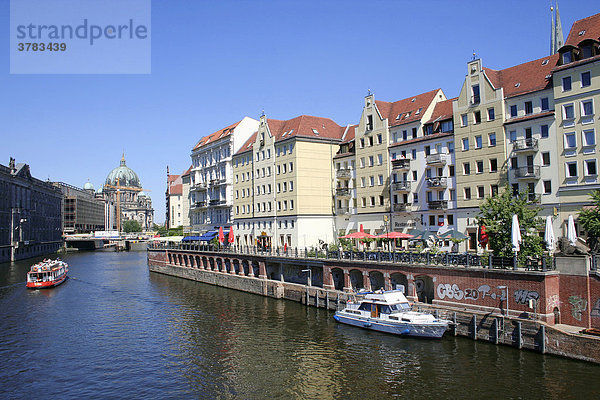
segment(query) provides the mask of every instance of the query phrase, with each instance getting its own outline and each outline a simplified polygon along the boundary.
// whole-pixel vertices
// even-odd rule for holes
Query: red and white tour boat
[[[27,274],[27,280],[26,287],[32,289],[36,289],[49,288],[57,286],[64,282],[67,278],[68,264],[60,259],[53,260],[49,259],[46,259],[32,266],[30,271]]]

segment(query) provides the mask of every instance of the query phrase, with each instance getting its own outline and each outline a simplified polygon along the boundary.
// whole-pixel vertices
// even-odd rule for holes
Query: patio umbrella
[[[372,238],[376,237],[372,235],[364,232],[365,231],[360,231],[358,232],[354,232],[344,236],[342,236],[339,238],[346,239],[360,239],[368,238]]]
[[[223,228],[222,225],[219,229],[218,237],[218,241],[220,245],[223,245],[225,239],[224,236]]]
[[[234,238],[233,226],[231,226],[228,235],[228,242],[231,244],[235,243],[234,242],[235,236]]]
[[[552,220],[551,216],[547,216],[546,221],[544,240],[545,240],[547,249],[549,252],[553,252],[555,248],[555,236],[553,231]]]
[[[571,245],[575,246],[577,241],[577,236],[575,228],[573,216],[569,215],[568,219],[567,232],[567,238],[569,241]]]
[[[468,236],[456,230],[452,229],[446,231],[439,235],[437,236],[441,239],[453,239],[464,240],[468,238]]]
[[[413,237],[412,239],[417,240],[421,240],[425,241],[431,238],[436,239],[437,237],[435,233],[430,231],[420,231],[420,233],[410,233],[414,236]]]
[[[512,245],[512,249],[514,253],[518,253],[520,250],[520,244],[522,240],[518,219],[518,218],[516,214],[514,214],[512,220],[511,237]]]
[[[413,238],[413,235],[407,233],[397,232],[390,232],[383,234],[382,234],[375,237],[383,239],[387,238],[392,239],[408,239]]]

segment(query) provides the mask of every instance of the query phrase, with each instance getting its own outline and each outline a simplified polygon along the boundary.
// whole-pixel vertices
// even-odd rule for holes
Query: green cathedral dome
[[[128,187],[142,188],[141,187],[140,181],[137,175],[133,170],[126,166],[125,159],[123,155],[119,167],[113,169],[108,175],[105,182],[106,185],[116,186],[118,185]]]

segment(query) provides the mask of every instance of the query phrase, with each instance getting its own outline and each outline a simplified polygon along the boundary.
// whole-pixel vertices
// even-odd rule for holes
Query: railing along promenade
[[[262,249],[255,246],[220,246],[180,243],[160,243],[151,243],[147,249],[154,250],[176,250],[196,252],[209,252],[280,258],[304,260],[308,259],[331,260],[341,260],[361,262],[390,263],[431,266],[446,266],[470,268],[529,270],[546,271],[555,269],[555,261],[554,257],[547,255],[537,258],[529,258],[524,262],[518,262],[515,257],[502,257],[490,255],[481,255],[469,253],[433,252],[392,251],[374,250],[361,251],[351,250],[333,250],[288,248],[286,249],[280,248]]]

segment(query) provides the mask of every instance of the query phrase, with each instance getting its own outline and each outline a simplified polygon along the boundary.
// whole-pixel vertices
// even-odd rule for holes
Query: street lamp
[[[506,290],[506,316],[509,316],[509,309],[508,305],[509,293],[508,286],[497,286],[497,288],[503,291]]]
[[[303,272],[308,273],[308,281],[307,285],[310,286],[311,286],[312,280],[312,270],[310,269],[305,269],[300,272]]]

